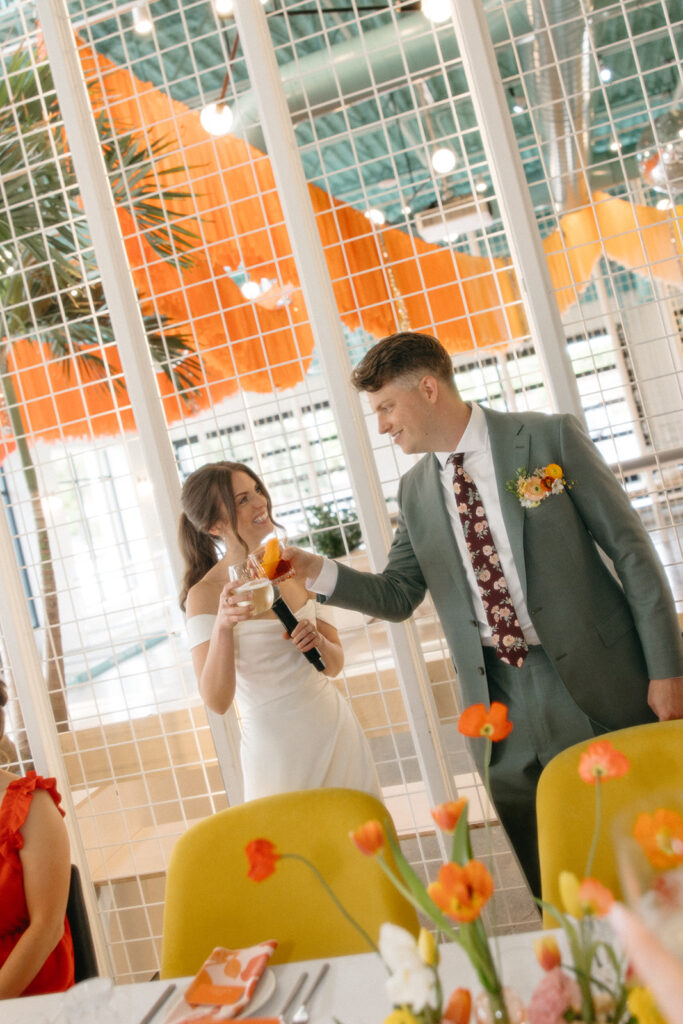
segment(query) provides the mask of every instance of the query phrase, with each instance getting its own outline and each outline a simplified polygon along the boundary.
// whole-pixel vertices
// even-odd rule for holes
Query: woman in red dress
[[[0,999],[65,990],[74,984],[74,953],[66,912],[70,873],[70,848],[54,779],[45,779],[30,771],[23,779],[0,769]],[[0,679],[0,740],[4,733],[4,705],[7,699],[6,685]]]

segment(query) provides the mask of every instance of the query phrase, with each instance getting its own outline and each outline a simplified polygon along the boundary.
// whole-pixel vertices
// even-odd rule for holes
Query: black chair
[[[71,930],[74,950],[75,972],[75,982],[98,976],[99,972],[92,935],[86,909],[80,874],[77,866],[72,864],[69,891],[66,914]]]

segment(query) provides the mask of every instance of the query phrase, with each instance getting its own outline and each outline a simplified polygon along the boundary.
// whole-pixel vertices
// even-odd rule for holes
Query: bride
[[[329,611],[296,579],[283,580],[280,593],[299,621],[289,638],[275,614],[270,610],[259,616],[234,593],[240,582],[230,582],[228,567],[260,547],[274,526],[270,496],[260,478],[245,464],[222,461],[205,465],[190,475],[183,485],[179,543],[186,569],[180,604],[186,614],[187,632],[200,693],[208,708],[222,715],[237,700],[241,729],[241,753],[245,800],[287,791],[325,787],[349,787],[381,795],[371,750],[358,721],[330,678],[338,675],[343,666],[343,651]],[[324,675],[307,661],[303,653],[317,646],[326,665]]]

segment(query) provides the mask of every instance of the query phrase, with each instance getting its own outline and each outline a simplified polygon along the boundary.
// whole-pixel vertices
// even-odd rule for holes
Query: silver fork
[[[299,1006],[291,1020],[291,1024],[308,1024],[310,1018],[308,1010],[308,1004],[329,970],[329,963],[325,963],[320,970],[307,994]]]
[[[304,971],[297,980],[290,994],[280,1012],[278,1016],[286,1024],[286,1015],[293,1004],[308,977],[308,973]]]

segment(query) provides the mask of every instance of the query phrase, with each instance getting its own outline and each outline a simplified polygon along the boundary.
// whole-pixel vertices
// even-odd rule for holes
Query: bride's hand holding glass
[[[274,597],[273,587],[258,559],[253,554],[238,562],[228,566],[229,582],[224,588],[221,597],[227,616],[237,622],[255,615],[261,615],[271,608]]]

